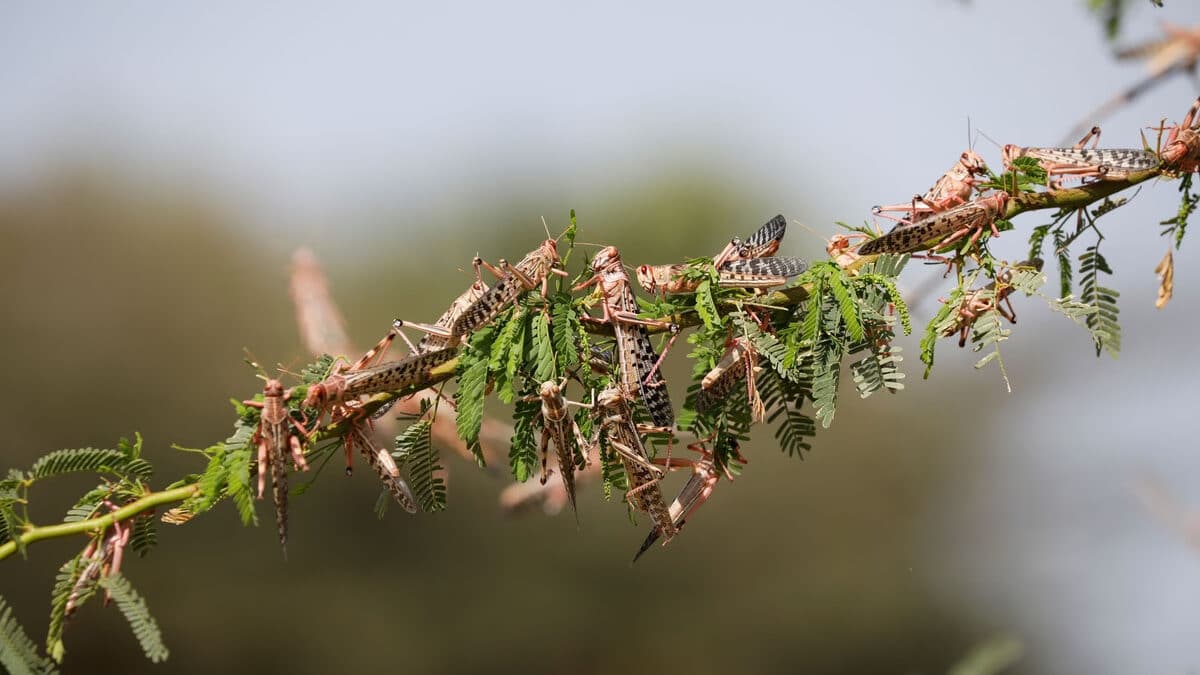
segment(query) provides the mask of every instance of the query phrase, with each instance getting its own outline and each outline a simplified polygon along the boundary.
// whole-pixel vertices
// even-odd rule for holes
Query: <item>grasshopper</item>
[[[337,368],[324,380],[310,386],[302,405],[322,411],[330,410],[331,423],[337,424],[349,420],[349,430],[342,436],[348,475],[352,474],[353,449],[357,445],[398,503],[411,513],[416,511],[416,504],[410,489],[399,476],[399,470],[390,454],[375,445],[372,439],[370,421],[364,418],[362,410],[351,400],[363,395],[400,390],[417,384],[428,375],[430,369],[450,359],[457,351],[456,347],[445,347],[432,351],[411,355],[404,359],[370,366],[370,362],[380,358],[397,333],[393,331],[347,369]]]
[[[426,378],[431,369],[451,359],[457,351],[457,347],[449,347],[412,355],[406,358],[367,367],[362,360],[347,369],[337,369],[324,380],[310,386],[303,403],[303,407],[321,410],[342,405],[346,400],[376,393],[398,391],[420,383]]]
[[[826,251],[836,264],[843,268],[848,268],[857,264],[860,254],[855,250],[856,246],[855,242],[865,240],[869,236],[860,232],[852,232],[845,234],[834,234],[827,242]]]
[[[713,265],[719,269],[727,262],[734,260],[767,257],[774,256],[778,250],[786,231],[787,220],[783,215],[779,214],[758,229],[744,240],[733,238],[727,246],[713,258]]]
[[[309,471],[303,450],[303,444],[296,432],[307,438],[308,433],[300,424],[291,418],[285,404],[286,397],[282,383],[274,378],[265,383],[262,402],[243,401],[244,405],[261,408],[259,425],[251,441],[257,448],[257,497],[262,500],[265,487],[265,480],[269,467],[272,483],[272,491],[276,514],[277,529],[281,546],[286,548],[287,539],[288,475],[285,461],[290,449],[291,460],[298,470]]]
[[[488,288],[481,278],[480,267],[485,264],[477,255],[473,261],[475,279],[471,285],[451,303],[449,307],[432,326],[448,331],[462,314],[473,305],[487,292]],[[449,335],[436,334],[427,332],[417,344],[409,350],[412,355],[423,354],[453,346],[457,343],[452,341]],[[384,404],[372,414],[372,419],[379,419],[388,413],[397,401],[393,400]],[[399,329],[406,324],[401,320],[394,320],[391,335],[398,334],[403,336]]]
[[[732,272],[747,260],[774,256],[786,232],[786,220],[783,215],[778,215],[749,236],[745,241],[735,238],[713,258],[713,264],[720,274],[728,270]],[[688,266],[684,264],[672,265],[642,265],[637,269],[636,274],[640,285],[648,293],[676,294],[694,292],[701,282],[685,280],[682,276]]]
[[[603,319],[584,315],[584,319],[611,324],[616,339],[621,381],[629,391],[638,390],[655,425],[666,427],[674,424],[674,415],[665,382],[657,368],[661,359],[657,356],[646,329],[647,326],[675,326],[666,322],[638,318],[636,300],[616,247],[609,246],[600,250],[590,263],[594,277],[574,287],[575,291],[597,285],[602,297]]]
[[[1170,128],[1166,146],[1162,150],[1160,155],[1164,163],[1173,170],[1190,173],[1200,171],[1200,113],[1200,97],[1191,106],[1180,124]]]
[[[942,336],[948,337],[956,333],[960,335],[959,346],[964,347],[972,327],[980,315],[993,308],[1012,323],[1016,324],[1016,315],[1009,296],[1017,289],[1011,284],[1015,270],[1028,269],[1042,270],[1043,262],[1039,257],[1019,263],[1012,268],[1000,271],[994,280],[985,287],[968,292],[963,298],[956,312],[955,323],[943,330]],[[1007,307],[1001,306],[1002,301]]]
[[[725,352],[718,364],[702,378],[700,390],[695,401],[696,412],[703,413],[714,406],[720,404],[732,391],[739,381],[745,379],[752,422],[761,423],[765,420],[765,408],[756,386],[756,375],[761,370],[758,353],[748,338],[740,336],[728,339]]]
[[[352,454],[354,446],[358,446],[360,450],[398,504],[408,513],[416,513],[417,507],[415,497],[406,482],[401,478],[399,469],[390,453],[386,450],[377,446],[372,437],[373,432],[368,421],[359,419],[351,423],[350,430],[342,437],[348,456]]]
[[[64,616],[69,617],[76,611],[82,599],[94,589],[94,583],[103,577],[108,577],[119,573],[123,559],[124,551],[132,536],[133,522],[115,520],[106,531],[102,529],[87,545],[80,556],[80,562],[88,563],[81,572],[68,597],[64,611]],[[106,499],[101,503],[112,511],[118,510],[117,506]],[[106,590],[105,597],[105,605],[111,598],[111,594]]]
[[[559,267],[560,261],[555,240],[547,239],[536,249],[530,252],[514,266],[501,259],[497,268],[476,257],[475,262],[485,267],[498,278],[497,283],[483,292],[464,308],[458,309],[456,315],[448,326],[430,325],[396,320],[395,326],[410,326],[444,340],[447,345],[455,346],[467,335],[489,322],[518,299],[525,292],[541,287],[543,296],[548,295],[548,281],[551,273],[566,277],[566,272]],[[454,306],[447,313],[455,311]]]
[[[792,257],[772,257],[768,258],[752,258],[731,260],[718,268],[718,286],[759,289],[786,284],[789,278],[803,273],[808,267],[807,261]],[[694,292],[700,285],[700,279],[686,279],[687,264],[654,265],[640,265],[636,274],[640,285],[649,293],[677,294]]]
[[[992,194],[928,217],[918,222],[905,222],[891,231],[861,245],[858,251],[859,255],[890,253],[908,253],[931,248],[936,250],[962,238],[974,230],[969,243],[974,244],[985,229],[990,228],[993,236],[1000,236],[994,221],[1005,214],[1010,197],[1006,192],[998,191]]]
[[[574,418],[569,414],[568,404],[591,409],[592,405],[568,401],[561,392],[566,379],[562,383],[547,381],[542,383],[537,396],[530,398],[540,400],[543,426],[540,442],[541,460],[541,470],[540,483],[545,486],[549,473],[547,466],[548,447],[551,441],[555,444],[559,470],[565,490],[573,511],[576,509],[575,485],[575,447],[579,448],[583,454],[585,462],[590,463],[587,449],[589,445],[584,438]]]
[[[971,198],[977,181],[976,176],[988,176],[988,169],[982,157],[972,150],[964,151],[959,159],[945,174],[940,177],[924,195],[917,195],[913,197],[911,204],[903,204],[874,207],[873,211],[877,214],[884,212],[907,212],[909,222],[917,222],[931,215],[965,203]]]
[[[1002,147],[1002,160],[1006,170],[1012,170],[1013,162],[1018,157],[1034,157],[1047,172],[1047,188],[1061,189],[1061,180],[1055,180],[1054,176],[1115,180],[1125,179],[1132,172],[1156,168],[1159,164],[1159,158],[1153,151],[1141,149],[1100,149],[1096,148],[1100,135],[1100,127],[1093,128],[1072,147],[1045,148],[1037,147],[1020,147],[1010,144]],[[1091,148],[1084,147],[1089,139],[1094,139]]]
[[[450,330],[464,313],[478,302],[488,292],[489,287],[483,282],[479,267],[485,264],[483,260],[477,256],[473,260],[474,274],[475,278],[473,283],[451,303],[449,307],[433,325],[440,328]],[[442,336],[431,333],[427,333],[417,344],[414,353],[423,353],[451,346],[451,340],[449,336]]]
[[[696,460],[673,458],[665,460],[651,460],[656,463],[663,463],[667,468],[682,467],[691,468],[692,474],[668,509],[676,533],[681,530],[686,522],[711,495],[723,472],[729,481],[734,479],[727,466],[718,471],[716,459],[713,453],[705,449],[700,443],[688,445],[688,448],[702,455]],[[645,540],[633,558],[634,563],[660,538],[660,528],[656,527],[650,531]],[[747,461],[741,456],[736,441],[734,441],[733,452],[743,464]],[[667,538],[663,543],[663,546],[671,539]]]
[[[622,384],[603,389],[596,399],[603,415],[600,424],[600,432],[605,434],[610,447],[619,455],[629,481],[629,488],[626,493],[626,499],[633,507],[647,513],[662,536],[669,540],[675,535],[676,529],[662,495],[660,483],[664,471],[651,462],[641,438],[642,431],[670,431],[664,427],[641,427],[635,423],[629,394]]]

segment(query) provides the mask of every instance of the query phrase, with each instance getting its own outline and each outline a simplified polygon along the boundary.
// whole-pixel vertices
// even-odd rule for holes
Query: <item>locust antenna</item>
[[[1002,146],[996,141],[989,136],[980,129],[976,129],[977,137],[981,136],[986,139],[990,142],[998,149],[1002,149]]]
[[[553,237],[550,232],[547,222],[544,216],[541,216],[541,221],[548,239],[552,239],[557,242],[558,238]],[[562,237],[561,233],[559,236]]]
[[[827,238],[811,227],[797,220],[790,218],[788,218],[789,225],[796,225],[806,232],[812,235],[822,242],[826,242]]]
[[[244,356],[243,361],[256,371],[256,376],[264,380],[270,379],[264,368],[257,362],[249,348],[243,348]]]

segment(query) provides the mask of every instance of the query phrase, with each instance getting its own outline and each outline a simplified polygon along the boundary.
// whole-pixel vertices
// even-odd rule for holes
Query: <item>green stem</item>
[[[15,540],[0,545],[0,561],[18,551],[18,542],[24,546],[40,540],[67,536],[105,529],[118,521],[127,519],[164,504],[180,501],[193,496],[199,492],[199,487],[196,483],[181,487],[149,494],[117,510],[103,516],[82,521],[43,526],[36,526],[29,528]]]
[[[1115,180],[1102,180],[1075,188],[1032,193],[1021,193],[1010,200],[1005,217],[1009,219],[1028,211],[1048,209],[1081,208],[1133,186],[1162,175],[1161,167],[1129,174],[1127,178]]]

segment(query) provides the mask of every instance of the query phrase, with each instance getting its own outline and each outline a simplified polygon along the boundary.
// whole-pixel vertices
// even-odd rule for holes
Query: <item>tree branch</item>
[[[194,483],[180,487],[150,494],[103,516],[82,521],[43,526],[32,526],[17,538],[0,545],[0,560],[3,560],[18,550],[18,543],[23,546],[45,539],[56,538],[109,528],[113,523],[133,517],[161,505],[184,500],[199,493],[199,486]]]

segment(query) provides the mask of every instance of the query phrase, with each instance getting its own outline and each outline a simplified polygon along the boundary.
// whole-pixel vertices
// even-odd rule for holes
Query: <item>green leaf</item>
[[[838,346],[827,340],[820,340],[814,350],[812,395],[815,415],[824,428],[828,428],[832,423],[835,414],[842,353]]]
[[[408,465],[409,484],[422,509],[428,512],[443,510],[446,506],[446,488],[443,478],[438,473],[442,471],[439,454],[431,441],[431,421],[426,419],[412,424],[396,437],[394,455],[399,465]]]
[[[858,312],[857,299],[854,295],[853,288],[847,284],[842,275],[841,271],[828,276],[830,289],[840,308],[842,317],[851,340],[857,342],[865,339],[864,331]]]
[[[258,525],[255,509],[255,500],[251,489],[249,473],[251,458],[251,452],[247,447],[229,452],[224,458],[227,491],[239,513],[244,526]]]
[[[811,383],[803,377],[794,382],[785,380],[772,371],[765,371],[758,381],[760,395],[768,412],[767,424],[779,423],[774,435],[779,442],[781,450],[802,459],[804,452],[811,450],[810,439],[816,436],[816,425],[813,419],[799,410],[806,398],[811,398]]]
[[[513,411],[514,429],[509,454],[510,468],[516,482],[523,482],[535,473],[539,464],[537,443],[534,432],[534,420],[540,413],[540,401],[522,399],[515,400]]]
[[[997,361],[1000,366],[1002,374],[1007,384],[1007,379],[999,347],[1000,343],[1008,339],[1011,334],[1011,329],[1005,328],[1002,316],[993,306],[978,316],[974,322],[972,337],[973,349],[977,353],[987,348],[991,348],[991,352],[986,355],[975,364],[976,369],[982,368],[993,360]],[[980,301],[984,303],[993,303],[995,296],[994,291],[982,290],[979,296]]]
[[[557,379],[554,348],[550,335],[550,321],[545,313],[539,312],[534,315],[532,322],[532,338],[534,357],[534,377],[539,383]]]
[[[130,542],[131,547],[141,557],[147,555],[157,544],[157,519],[151,516],[142,516],[134,519]]]
[[[570,296],[566,293],[559,293],[552,297],[551,302],[553,349],[563,364],[562,373],[579,365],[582,359],[576,347],[575,336],[581,327],[578,315],[572,305]]]
[[[16,618],[4,598],[0,596],[0,663],[11,675],[32,675],[42,673],[55,672],[50,662],[39,653],[35,645]]]
[[[460,353],[458,364],[458,387],[455,397],[457,411],[456,422],[457,433],[474,455],[477,462],[481,467],[486,465],[479,443],[484,407],[484,394],[488,376],[489,355],[496,330],[489,326],[476,331],[471,340],[469,349]]]
[[[923,377],[927,380],[933,366],[937,342],[946,330],[957,321],[956,313],[962,302],[964,294],[961,286],[954,290],[931,321],[927,324],[924,335],[920,342],[921,354],[921,360],[926,366]]]
[[[1181,196],[1180,206],[1174,216],[1160,222],[1160,225],[1167,226],[1162,232],[1162,236],[1172,236],[1177,251],[1181,245],[1190,218],[1200,204],[1200,194],[1191,193],[1193,174],[1188,173],[1181,179],[1179,189]]]
[[[118,573],[102,578],[98,584],[108,591],[118,608],[125,617],[147,658],[154,663],[165,661],[170,653],[163,642],[161,633],[143,598],[136,592],[126,578]]]
[[[1098,246],[1091,246],[1080,256],[1081,302],[1096,308],[1096,312],[1085,315],[1084,320],[1092,335],[1098,357],[1102,351],[1107,351],[1112,358],[1117,358],[1120,349],[1121,329],[1118,321],[1119,309],[1116,303],[1119,293],[1099,284],[1099,273],[1111,275],[1112,271],[1107,262],[1098,250]]]
[[[700,283],[695,293],[695,308],[706,330],[711,331],[719,329],[721,325],[721,320],[712,293],[711,280],[706,276]]]
[[[41,479],[73,472],[100,472],[119,473],[129,462],[129,458],[121,450],[107,449],[84,448],[82,449],[65,449],[52,452],[38,459],[31,468],[31,474],[34,479]]]
[[[884,389],[890,391],[898,391],[904,388],[902,380],[906,377],[899,369],[899,364],[904,358],[898,354],[902,349],[898,346],[889,346],[886,351],[873,348],[869,355],[851,365],[851,371],[856,386],[862,398],[866,398],[877,391]]]
[[[46,644],[47,651],[55,661],[61,663],[65,650],[63,639],[66,616],[66,606],[84,568],[89,561],[83,561],[81,552],[59,568],[51,594],[50,616]],[[95,580],[81,586],[77,595],[76,605],[81,605],[95,593]]]
[[[1060,272],[1060,297],[1064,297],[1072,294],[1072,268],[1067,239],[1062,232],[1056,231],[1054,237],[1054,241],[1056,249],[1056,255]]]

